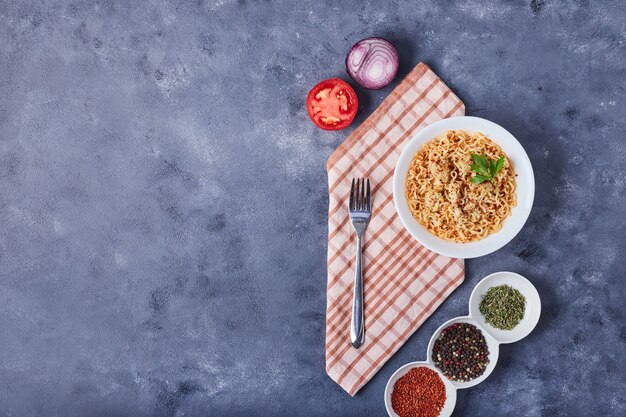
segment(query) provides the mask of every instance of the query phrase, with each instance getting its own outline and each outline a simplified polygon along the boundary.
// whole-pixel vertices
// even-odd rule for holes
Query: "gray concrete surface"
[[[0,1],[0,416],[384,416],[383,389],[388,376],[403,363],[423,357],[430,334],[441,322],[465,312],[471,288],[485,275],[502,269],[524,273],[539,289],[544,307],[540,325],[526,340],[503,348],[497,370],[485,383],[459,393],[456,416],[622,416],[626,414],[624,282],[626,153],[626,7],[622,1],[492,1],[474,2],[250,1]],[[308,120],[303,101],[310,86],[327,77],[347,78],[343,66],[345,52],[358,38],[383,35],[399,47],[402,75],[420,60],[429,64],[467,104],[467,112],[502,124],[519,138],[533,161],[537,182],[535,205],[527,225],[516,239],[495,254],[467,262],[467,280],[354,399],[348,396],[324,374],[326,194],[325,158],[390,92],[357,90],[362,105],[356,124],[344,132],[318,131]]]

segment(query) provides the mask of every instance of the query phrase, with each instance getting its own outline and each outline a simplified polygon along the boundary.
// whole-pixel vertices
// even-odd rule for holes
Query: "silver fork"
[[[349,204],[349,215],[353,226],[357,235],[357,242],[355,276],[353,295],[352,315],[350,331],[350,339],[354,348],[358,348],[364,343],[364,325],[362,263],[362,253],[361,246],[363,234],[369,222],[371,214],[371,202],[370,181],[360,178],[352,181]]]

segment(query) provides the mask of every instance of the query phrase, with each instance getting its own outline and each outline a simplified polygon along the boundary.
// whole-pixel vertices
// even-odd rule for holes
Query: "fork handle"
[[[355,279],[354,283],[353,296],[352,315],[350,331],[350,339],[353,347],[358,349],[364,343],[364,328],[363,289],[362,268],[362,264],[361,260],[362,256],[361,243],[361,237],[357,235],[356,254]]]

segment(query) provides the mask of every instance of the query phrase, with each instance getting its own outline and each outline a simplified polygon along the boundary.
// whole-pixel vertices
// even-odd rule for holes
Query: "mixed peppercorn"
[[[446,391],[445,386],[438,373],[427,367],[422,366],[414,368],[398,379],[394,385],[391,397],[392,407],[399,417],[438,417],[443,408],[446,400]]]
[[[483,374],[489,362],[489,352],[485,338],[481,331],[474,325],[467,323],[455,323],[445,328],[444,328],[434,344],[432,353],[432,359],[435,364],[449,380],[460,382],[466,382],[476,378]]]

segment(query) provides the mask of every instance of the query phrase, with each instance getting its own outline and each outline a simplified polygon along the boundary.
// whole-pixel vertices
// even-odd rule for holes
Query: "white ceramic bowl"
[[[397,162],[394,174],[393,183],[394,204],[400,219],[405,227],[417,241],[427,248],[442,255],[458,258],[472,258],[486,255],[497,250],[505,245],[514,238],[524,225],[530,213],[534,198],[535,186],[533,170],[529,158],[521,145],[512,134],[497,124],[481,118],[465,116],[445,119],[434,123],[419,131],[405,146]],[[437,237],[416,221],[410,212],[405,196],[406,177],[411,162],[414,156],[422,147],[426,143],[448,130],[464,130],[468,132],[480,132],[500,146],[509,158],[517,175],[516,180],[517,205],[512,210],[511,215],[503,221],[502,229],[496,233],[492,234],[477,242],[459,243],[444,240]]]
[[[434,333],[429,341],[426,361],[409,363],[398,369],[390,378],[385,389],[385,406],[390,417],[397,417],[391,406],[391,395],[395,382],[411,368],[417,366],[426,366],[438,372],[446,387],[446,393],[447,399],[441,415],[445,417],[450,416],[456,403],[456,390],[472,387],[485,380],[492,372],[496,365],[499,354],[499,345],[517,341],[528,335],[535,327],[539,319],[541,307],[539,296],[535,287],[524,277],[516,273],[503,271],[492,274],[482,279],[473,290],[470,297],[469,308],[470,312],[469,316],[456,317],[442,324]],[[479,377],[467,382],[459,382],[448,380],[434,364],[431,354],[435,342],[444,328],[459,322],[471,323],[478,328],[484,336],[489,350],[489,363],[484,373]],[[491,286],[507,284],[517,289],[524,295],[527,303],[524,318],[512,331],[505,331],[494,328],[485,322],[479,310],[479,305],[483,295]]]
[[[469,306],[470,314],[479,324],[483,328],[499,342],[503,344],[515,342],[527,336],[535,327],[539,320],[541,308],[541,304],[538,292],[531,282],[524,277],[516,273],[503,271],[492,274],[482,279],[473,290],[470,299]],[[511,330],[504,330],[498,329],[485,322],[483,315],[479,312],[479,307],[483,297],[490,287],[507,284],[521,292],[524,297],[526,302],[524,316],[522,320]]]
[[[411,362],[398,369],[390,378],[387,383],[385,390],[385,407],[390,417],[398,417],[398,416],[393,409],[391,402],[391,395],[393,391],[393,388],[397,380],[404,375],[411,369],[417,367],[427,367],[438,373],[446,388],[446,400],[439,417],[450,417],[455,407],[457,397],[455,388],[452,384],[438,369],[428,362]]]
[[[434,364],[434,362],[431,355],[435,342],[440,335],[443,329],[456,323],[468,323],[477,327],[482,333],[485,338],[489,352],[488,359],[489,359],[489,363],[483,374],[477,378],[465,382],[449,381],[458,389],[465,389],[476,385],[485,380],[494,370],[499,356],[499,344],[496,339],[487,332],[470,316],[455,317],[441,325],[433,334],[428,345],[427,353],[429,362]]]

